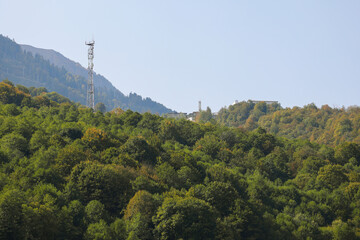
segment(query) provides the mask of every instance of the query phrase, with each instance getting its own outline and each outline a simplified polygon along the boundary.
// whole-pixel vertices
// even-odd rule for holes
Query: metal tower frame
[[[88,53],[88,78],[87,97],[87,106],[90,108],[94,109],[94,90],[93,75],[93,71],[94,63],[93,65],[94,53],[94,49],[95,41],[93,40],[89,42],[85,42],[85,44],[89,46]]]

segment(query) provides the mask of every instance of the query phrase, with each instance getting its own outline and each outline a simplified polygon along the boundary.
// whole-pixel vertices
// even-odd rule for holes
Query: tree
[[[88,147],[94,151],[100,151],[105,149],[109,147],[110,145],[110,141],[106,132],[100,129],[98,129],[93,127],[88,129],[87,129],[83,137],[82,138],[83,143]]]
[[[212,207],[204,201],[193,197],[182,197],[176,196],[174,197],[165,198],[163,204],[158,210],[156,215],[154,218],[155,229],[154,231],[158,239],[210,239],[214,238],[216,223],[216,215]]]
[[[29,147],[30,151],[35,152],[42,147],[47,147],[49,144],[49,138],[46,134],[46,133],[41,130],[36,130],[38,131],[35,131],[33,135],[32,135],[29,143]]]
[[[70,199],[80,199],[86,204],[93,200],[97,200],[104,204],[105,208],[108,212],[117,212],[124,207],[132,195],[132,190],[130,181],[134,179],[134,174],[127,169],[121,166],[109,165],[104,165],[94,162],[83,162],[73,168],[66,189]]]
[[[21,191],[17,190],[8,190],[10,191],[3,192],[0,196],[0,239],[21,239],[24,237],[23,224],[22,203],[23,205],[25,202],[25,195]]]
[[[150,145],[147,142],[144,137],[140,136],[135,136],[137,137],[130,137],[123,146],[122,145],[120,151],[123,153],[127,153],[131,157],[141,163],[154,164],[156,160],[156,152],[154,148]]]
[[[263,218],[258,216],[251,205],[243,199],[239,198],[232,204],[233,206],[229,215],[224,217],[217,225],[217,239],[266,239],[264,233],[265,223],[260,220]]]
[[[345,174],[343,167],[340,165],[327,165],[325,166],[320,168],[318,175],[316,179],[317,183],[323,186],[327,187],[331,189],[334,189],[338,187],[343,183],[348,181],[348,177]]]
[[[258,161],[257,166],[257,167],[263,175],[268,177],[272,181],[278,178],[283,180],[287,180],[289,178],[290,172],[288,166],[288,161],[289,163],[288,157],[284,151],[279,147],[275,147],[275,149],[269,154],[265,157]]]
[[[89,240],[109,240],[113,239],[113,237],[111,229],[106,223],[104,220],[100,220],[99,222],[90,224],[88,227],[84,236],[84,239]]]
[[[260,119],[259,118],[267,113],[267,109],[268,105],[264,102],[261,102],[257,103],[254,107],[253,111],[253,115],[256,119]]]
[[[193,185],[201,182],[201,177],[199,172],[195,169],[188,166],[182,166],[177,172],[178,177],[179,181],[181,187],[189,188]]]
[[[87,223],[95,223],[100,221],[101,220],[105,220],[106,218],[106,212],[104,206],[100,201],[96,200],[93,200],[89,202],[85,208],[85,215]]]
[[[234,203],[235,199],[237,199],[238,195],[235,189],[229,183],[219,182],[213,181],[215,182],[211,182],[206,186],[205,190],[205,194],[204,196],[206,201],[208,202],[217,209],[220,213],[223,216],[228,214],[230,209]]]
[[[353,143],[352,143],[347,142],[343,143],[336,148],[335,155],[335,159],[338,164],[343,164],[341,165],[348,163],[351,158],[355,158],[357,162],[358,166],[360,163],[360,145]]]
[[[2,137],[0,141],[0,148],[9,158],[10,159],[19,159],[25,156],[28,152],[28,142],[22,135],[13,132]]]
[[[160,126],[161,122],[160,121],[160,117],[156,115],[148,113],[144,113],[142,119],[138,124],[139,127],[152,130],[153,132],[158,133]]]
[[[95,107],[95,111],[99,111],[103,113],[107,112],[106,111],[106,107],[104,103],[100,102],[96,104]]]
[[[149,192],[143,190],[139,190],[129,202],[126,208],[125,212],[124,217],[127,222],[127,226],[128,232],[132,232],[134,234],[140,239],[153,239],[152,232],[153,228],[152,219],[157,207],[157,203],[153,197]]]
[[[58,220],[56,216],[56,206],[49,202],[40,203],[35,201],[29,203],[22,206],[23,210],[24,220],[24,227],[23,231],[25,234],[25,239],[54,239],[57,234],[58,226]]]
[[[340,240],[344,239],[349,240],[353,240],[357,239],[354,229],[350,227],[347,223],[345,223],[340,220],[336,220],[332,222],[333,232],[333,239],[336,240]]]
[[[152,230],[153,228],[151,222],[148,218],[140,213],[135,214],[130,220],[127,221],[127,230],[129,233],[129,238],[142,239],[154,239],[153,235],[152,234]]]
[[[74,127],[65,127],[67,128],[62,128],[62,129],[59,134],[60,136],[74,140],[79,139],[83,137],[83,133],[82,133],[81,129]]]
[[[55,167],[56,169],[62,177],[64,177],[68,176],[71,172],[73,167],[80,163],[81,162],[86,160],[87,159],[87,155],[83,150],[71,145],[65,147],[59,151],[57,158],[55,160],[56,165]]]
[[[208,106],[206,110],[207,111],[201,111],[199,112],[199,116],[197,116],[198,122],[209,122],[212,118],[212,113],[210,108]]]
[[[166,184],[170,187],[173,187],[178,188],[179,186],[179,180],[177,174],[175,170],[169,163],[165,162],[166,163],[161,164],[156,167],[156,171],[157,175],[162,182]]]
[[[24,218],[23,222],[24,226],[25,239],[54,239],[58,234],[58,230],[59,220],[58,215],[59,213],[57,203],[60,197],[60,193],[53,185],[49,184],[39,184],[34,187],[32,195],[28,202],[22,205],[22,210]]]
[[[127,236],[126,229],[126,224],[124,220],[122,219],[116,218],[114,222],[110,225],[111,230],[113,234],[113,239],[116,240],[125,240]]]
[[[84,221],[85,213],[84,207],[79,200],[75,200],[70,202],[67,206],[63,206],[60,217],[60,233],[59,237],[62,239],[80,239],[83,235],[84,230],[86,229]]]
[[[151,193],[159,193],[163,191],[163,186],[160,185],[160,184],[149,177],[148,176],[140,175],[135,180],[131,182],[132,186],[132,187],[134,191],[145,190]]]
[[[4,104],[3,110],[5,114],[5,115],[12,116],[16,116],[20,114],[21,113],[20,111],[15,104],[6,104],[5,106]]]
[[[25,98],[30,98],[30,95],[23,92],[17,88],[11,83],[3,81],[4,82],[0,82],[0,102],[4,103],[5,104],[14,104],[18,106],[20,106],[22,102]]]
[[[142,115],[137,112],[133,112],[130,110],[128,110],[128,112],[127,110],[123,116],[125,117],[124,121],[125,125],[132,126],[137,126],[137,124],[141,121],[142,117]]]
[[[220,150],[221,148],[225,147],[225,143],[223,142],[217,137],[213,135],[207,135],[203,137],[203,138],[196,142],[196,146],[195,144],[196,149],[201,151],[209,155],[213,158],[215,158]]]
[[[148,192],[144,190],[140,190],[131,198],[127,206],[125,211],[124,218],[127,220],[131,219],[134,216],[139,213],[141,213],[148,218],[151,219],[152,216],[156,209],[157,205],[152,195]]]

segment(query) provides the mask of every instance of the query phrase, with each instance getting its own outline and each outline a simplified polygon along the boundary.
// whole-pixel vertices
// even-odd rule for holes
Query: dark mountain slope
[[[31,52],[34,55],[38,55],[42,56],[46,60],[47,60],[52,64],[60,68],[66,68],[64,69],[73,75],[83,77],[87,80],[88,75],[87,69],[83,67],[78,63],[71,60],[67,58],[58,52],[51,50],[38,48],[28,45],[20,45],[23,50],[27,52]],[[115,90],[115,92],[118,92],[119,96],[125,97],[125,95],[118,90],[104,77],[98,74],[94,73],[94,81],[95,87],[107,88],[110,89]]]
[[[17,84],[21,84],[25,86],[44,87],[51,91],[55,91],[75,102],[86,103],[86,89],[87,83],[86,79],[87,75],[86,69],[82,67],[78,64],[66,58],[62,55],[52,50],[45,50],[33,48],[28,46],[23,48],[27,50],[25,51],[20,46],[10,39],[0,35],[0,79],[10,79]],[[158,113],[160,114],[167,113],[172,111],[163,105],[153,101],[149,98],[144,99],[140,96],[134,93],[126,96],[118,90],[106,79],[102,75],[95,74],[94,82],[96,89],[95,94],[95,103],[99,102],[103,102],[106,106],[108,110],[118,107],[125,109],[130,109],[134,111]]]

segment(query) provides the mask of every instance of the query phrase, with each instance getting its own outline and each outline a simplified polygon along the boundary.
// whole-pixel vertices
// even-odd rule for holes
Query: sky
[[[95,42],[94,70],[108,79],[117,88],[126,95],[133,92],[152,99],[178,112],[191,112],[197,110],[199,99],[204,109],[207,105],[215,112],[235,101],[260,100],[268,100],[279,101],[283,107],[303,106],[312,103],[320,106],[326,104],[333,107],[360,105],[360,0],[277,0],[273,1],[263,0],[119,0],[88,1],[78,0],[0,0],[0,34],[7,36],[20,44],[27,44],[38,48],[53,49],[84,66],[87,66],[87,48],[84,43],[94,38]]]

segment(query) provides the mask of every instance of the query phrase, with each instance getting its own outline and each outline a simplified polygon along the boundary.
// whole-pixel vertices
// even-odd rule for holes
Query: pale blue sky
[[[132,0],[125,1],[38,0],[0,0],[0,34],[14,38],[16,42],[59,51],[67,57],[87,66],[87,49],[83,42],[95,37],[95,71],[105,76],[125,95],[132,91],[157,101],[177,111],[190,112],[197,109],[197,103],[200,99],[204,107],[209,106],[214,111],[237,100],[278,100],[284,107],[301,106],[313,102],[319,106],[326,104],[337,107],[353,105],[360,105],[360,0],[276,0],[272,1],[208,0]]]

